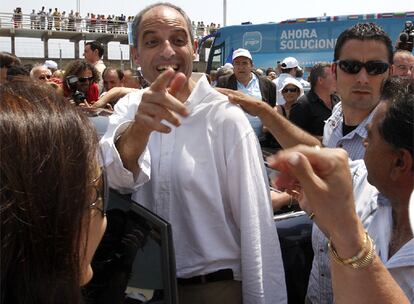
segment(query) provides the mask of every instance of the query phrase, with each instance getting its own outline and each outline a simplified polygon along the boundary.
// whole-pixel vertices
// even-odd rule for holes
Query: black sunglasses
[[[79,82],[83,83],[84,82],[90,81],[94,78],[92,77],[80,77],[78,78]]]
[[[299,89],[297,88],[284,88],[282,91],[282,93],[289,93],[287,92],[291,93],[295,93],[299,92]]]
[[[106,173],[106,172],[102,167],[101,172],[101,173],[98,177],[91,181],[91,185],[94,187],[95,191],[95,195],[88,207],[92,209],[97,209],[101,214],[103,218],[106,214],[107,209],[109,196],[107,180]]]
[[[340,69],[349,74],[355,74],[359,73],[362,68],[364,67],[369,75],[379,75],[384,73],[388,70],[389,66],[389,64],[385,62],[381,61],[370,61],[364,62],[366,63],[356,60],[338,60],[334,62],[340,67]]]

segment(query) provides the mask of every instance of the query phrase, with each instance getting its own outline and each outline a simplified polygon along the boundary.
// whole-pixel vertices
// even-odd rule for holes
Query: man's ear
[[[192,56],[193,62],[196,58],[196,54],[197,56],[196,51],[197,53],[197,47],[198,43],[194,40],[192,43],[192,47],[193,53],[192,51]]]
[[[401,177],[406,178],[407,174],[411,175],[414,168],[413,167],[414,164],[412,154],[406,149],[402,149],[401,147],[396,153],[396,154],[391,174],[391,178],[393,179],[397,179]]]
[[[334,76],[335,80],[337,80],[337,64],[335,63],[333,63],[331,67],[332,73]]]
[[[140,57],[139,57],[137,48],[133,47],[131,53],[132,51],[132,56],[136,64],[137,63],[139,65],[141,64]]]

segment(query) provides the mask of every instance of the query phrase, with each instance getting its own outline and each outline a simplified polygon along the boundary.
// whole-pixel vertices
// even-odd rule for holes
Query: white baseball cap
[[[50,69],[58,69],[58,66],[56,62],[52,60],[46,60],[44,64],[44,66]]]
[[[232,61],[239,57],[245,57],[250,59],[251,61],[252,59],[252,57],[250,53],[247,49],[240,48],[236,50],[233,53],[232,57]]]
[[[283,69],[287,69],[294,68],[299,66],[298,61],[293,57],[286,57],[281,63],[282,70]]]

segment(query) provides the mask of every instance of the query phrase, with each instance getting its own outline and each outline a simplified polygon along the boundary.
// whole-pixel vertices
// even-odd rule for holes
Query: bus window
[[[223,64],[224,58],[223,60],[224,48],[224,43],[221,44],[216,46],[214,46],[210,49],[210,53],[207,68],[207,73],[208,73],[212,70],[216,70],[221,67],[224,63]]]

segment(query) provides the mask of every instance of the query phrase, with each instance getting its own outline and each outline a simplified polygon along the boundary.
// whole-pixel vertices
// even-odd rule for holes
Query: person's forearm
[[[119,153],[124,166],[127,169],[133,173],[135,178],[137,176],[140,170],[138,164],[138,160],[141,155],[144,151],[147,145],[150,136],[150,132],[144,132],[137,130],[139,127],[136,123],[132,123],[121,135],[116,142],[116,147]]]
[[[321,145],[320,141],[310,134],[296,126],[280,114],[274,109],[269,108],[260,117],[263,123],[277,140],[283,148],[289,148],[299,144],[302,144],[312,146],[317,145]]]
[[[333,290],[336,303],[373,303],[386,304],[397,303],[401,304],[409,302],[404,293],[380,260],[376,253],[372,263],[365,267],[354,269],[349,266],[342,265],[337,262],[331,257],[331,268],[333,283]],[[342,258],[348,258],[353,256],[363,248],[364,244],[365,233],[361,223],[347,226],[352,230],[347,233],[335,234],[333,243],[338,254]]]
[[[375,256],[372,264],[362,269],[353,269],[349,267],[340,265],[332,261],[331,264],[331,269],[333,281],[333,290],[335,299],[335,303],[343,303],[364,304],[368,303],[385,304],[401,304],[410,303],[404,293],[380,260],[378,256]]]

